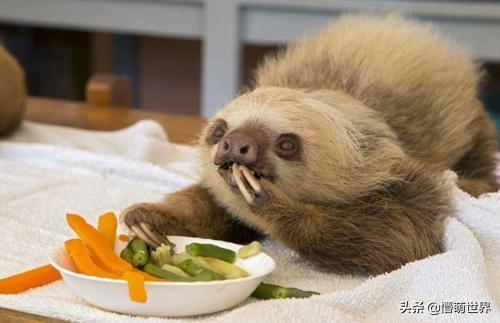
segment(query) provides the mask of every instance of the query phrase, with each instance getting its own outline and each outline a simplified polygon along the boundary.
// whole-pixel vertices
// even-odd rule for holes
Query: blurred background
[[[496,1],[441,1],[313,0],[309,1],[287,0],[66,0],[0,0],[0,36],[4,44],[17,58],[27,72],[27,81],[30,95],[78,101],[85,100],[87,81],[100,74],[124,76],[131,88],[131,99],[125,104],[137,109],[193,115],[210,116],[242,88],[251,83],[252,71],[265,55],[277,50],[287,42],[298,39],[307,33],[326,24],[343,13],[355,11],[383,12],[402,11],[418,19],[435,23],[442,32],[465,46],[484,63],[486,74],[485,83],[480,95],[488,109],[500,124],[500,4]]]

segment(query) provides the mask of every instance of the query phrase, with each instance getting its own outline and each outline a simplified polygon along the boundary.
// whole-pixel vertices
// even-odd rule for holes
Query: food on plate
[[[179,282],[190,281],[194,281],[193,279],[189,278],[189,275],[187,278],[182,276],[178,274],[158,266],[152,263],[149,263],[144,266],[144,271],[152,276],[167,280],[168,281]]]
[[[65,248],[73,263],[79,272],[88,275],[106,278],[119,278],[119,276],[115,274],[105,270],[97,265],[91,257],[88,250],[84,244],[81,239],[72,239],[65,242]]]
[[[173,265],[168,264],[164,264],[161,268],[165,270],[175,274],[184,278],[189,278],[191,277],[180,268]]]
[[[132,271],[127,271],[123,273],[122,277],[126,280],[128,284],[129,296],[131,300],[142,303],[146,302],[147,296],[144,283],[145,279],[143,275],[138,272]]]
[[[101,263],[103,265],[105,270],[121,275],[126,271],[130,271],[133,267],[127,262],[115,254],[113,249],[103,236],[93,227],[87,223],[81,216],[74,214],[67,214],[67,221],[70,226]]]
[[[245,259],[253,256],[261,252],[261,244],[257,241],[253,241],[253,242],[245,246],[241,247],[238,251],[238,256],[241,258]]]
[[[226,279],[222,276],[207,268],[203,267],[199,265],[192,259],[186,259],[178,265],[182,270],[192,276],[197,280],[204,281],[223,280]]]
[[[223,260],[232,263],[236,260],[236,254],[234,251],[219,247],[215,245],[211,244],[192,243],[186,246],[186,251],[189,255],[194,256],[211,257]]]
[[[134,238],[130,243],[130,247],[133,252],[132,260],[132,264],[136,267],[143,266],[147,263],[149,259],[149,255],[146,243],[138,238]]]
[[[161,244],[160,246],[155,249],[151,252],[151,258],[153,262],[159,266],[163,266],[164,264],[168,264],[172,262],[172,249],[169,245]]]
[[[112,248],[116,247],[115,246],[116,238],[117,222],[118,222],[116,217],[114,213],[112,212],[107,212],[99,217],[98,222],[98,232],[102,234],[105,239],[109,242]]]

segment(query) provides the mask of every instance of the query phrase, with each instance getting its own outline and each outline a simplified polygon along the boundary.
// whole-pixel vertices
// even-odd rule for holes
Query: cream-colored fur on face
[[[366,108],[363,104],[340,92],[324,91],[308,92],[282,88],[263,87],[243,95],[236,99],[214,117],[214,119],[224,119],[227,123],[229,132],[249,122],[256,122],[266,129],[271,130],[273,142],[281,133],[293,132],[300,135],[303,147],[302,160],[289,162],[281,159],[269,150],[264,158],[274,165],[276,185],[290,197],[296,200],[332,202],[344,202],[367,190],[373,189],[385,183],[395,162],[403,158],[404,153],[398,144],[396,136],[374,111]],[[238,205],[237,214],[244,210],[247,214],[249,210],[240,195],[231,192],[210,161],[214,158],[218,145],[206,146],[201,142],[203,176],[207,186],[223,204],[232,207]],[[371,149],[370,153],[365,152],[366,148]],[[208,134],[203,133],[202,138]]]
[[[27,96],[24,80],[24,74],[22,69],[13,57],[0,45],[0,135],[4,135],[15,129],[21,121]]]
[[[480,73],[477,65],[464,50],[441,36],[430,26],[393,15],[388,17],[370,16],[346,16],[339,19],[327,28],[290,47],[275,57],[269,57],[256,73],[256,86],[273,86],[308,89],[329,89],[344,92],[380,113],[400,138],[405,149],[422,159],[449,169],[473,146],[473,138],[480,129],[474,122],[486,116],[476,95]],[[491,128],[491,124],[484,125]]]

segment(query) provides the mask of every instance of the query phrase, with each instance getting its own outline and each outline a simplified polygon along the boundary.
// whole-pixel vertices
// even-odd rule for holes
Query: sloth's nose
[[[215,164],[221,164],[225,162],[235,162],[242,165],[249,166],[257,161],[258,147],[257,142],[250,135],[243,133],[235,132],[229,134],[219,143],[216,155],[214,160]]]

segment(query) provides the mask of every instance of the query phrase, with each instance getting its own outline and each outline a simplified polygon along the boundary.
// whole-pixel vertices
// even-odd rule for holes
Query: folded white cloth
[[[0,144],[0,244],[4,246],[0,260],[0,277],[6,276],[46,263],[50,253],[66,239],[75,235],[67,228],[64,216],[67,212],[77,212],[95,223],[97,216],[109,210],[117,212],[134,202],[158,200],[165,194],[195,182],[197,175],[195,164],[196,154],[192,148],[170,144],[161,127],[152,121],[143,121],[129,128],[112,132],[93,132],[26,122],[16,134]],[[371,278],[340,276],[319,271],[279,244],[268,240],[264,245],[265,249],[277,262],[277,269],[265,281],[321,292],[320,296],[304,299],[262,301],[248,300],[236,308],[215,314],[186,319],[225,322],[266,322],[325,321],[332,322],[361,321],[365,322],[448,321],[499,322],[500,280],[500,193],[488,194],[476,200],[454,186],[454,199],[457,210],[456,217],[447,220],[444,253],[408,264],[398,270]],[[133,317],[104,311],[88,305],[70,292],[62,281],[15,295],[0,295],[0,306],[73,321],[92,322],[156,322],[164,319]]]

